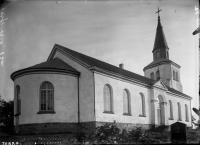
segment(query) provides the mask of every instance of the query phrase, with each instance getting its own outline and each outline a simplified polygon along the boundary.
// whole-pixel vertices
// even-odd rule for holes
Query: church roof
[[[173,93],[181,95],[186,97],[193,98],[185,94],[174,89],[167,86],[168,90],[169,91]]]
[[[38,64],[35,65],[27,68],[16,71],[11,74],[11,79],[14,80],[18,77],[22,75],[27,74],[34,72],[49,72],[64,73],[68,73],[76,75],[80,75],[80,72],[79,72],[75,69],[60,59],[56,57],[57,58],[54,58],[48,61]]]
[[[27,69],[32,68],[39,68],[48,69],[46,68],[55,69],[60,69],[73,71],[78,72],[78,71],[66,63],[60,59],[56,57],[57,58],[54,58],[48,61],[38,64],[35,65],[27,68]]]
[[[162,27],[160,20],[160,16],[159,15],[158,20],[157,29],[155,38],[153,51],[159,49],[167,49],[165,48],[169,49],[166,41],[164,33]]]
[[[79,59],[90,66],[91,67],[96,67],[112,72],[116,73],[120,75],[132,78],[140,81],[143,82],[150,84],[153,84],[154,82],[154,80],[148,78],[137,74],[120,68],[107,63],[91,57],[80,53],[67,48],[57,44],[56,43],[54,47],[58,48],[71,55]]]
[[[149,68],[159,65],[167,63],[172,63],[178,67],[180,68],[180,66],[172,61],[168,59],[164,58],[161,58],[157,59],[152,62],[145,67],[144,67],[143,71],[144,71],[148,68]]]

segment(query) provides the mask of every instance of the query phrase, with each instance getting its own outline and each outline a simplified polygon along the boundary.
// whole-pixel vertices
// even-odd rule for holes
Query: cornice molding
[[[50,68],[27,68],[25,69],[19,70],[11,74],[11,78],[13,81],[18,78],[25,75],[36,74],[60,74],[69,75],[76,76],[80,76],[80,72],[77,72],[69,70],[60,69],[54,68],[56,69]]]

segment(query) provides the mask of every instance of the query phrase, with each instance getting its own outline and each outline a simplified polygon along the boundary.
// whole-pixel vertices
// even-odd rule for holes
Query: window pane
[[[106,84],[104,87],[104,107],[105,111],[111,111],[111,94],[110,89]]]
[[[126,91],[124,89],[123,94],[123,107],[124,113],[129,113],[128,110],[128,95]]]

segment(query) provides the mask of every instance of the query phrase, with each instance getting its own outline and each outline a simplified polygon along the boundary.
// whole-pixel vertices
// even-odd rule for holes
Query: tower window
[[[160,77],[160,73],[158,69],[156,73],[156,79],[158,79]]]
[[[160,54],[158,50],[156,53],[156,58],[160,58]]]
[[[167,53],[167,58],[169,58],[169,55],[167,50],[166,55]]]
[[[176,81],[179,81],[178,71],[177,73],[176,71]]]
[[[154,74],[153,72],[150,74],[150,78],[154,80]]]
[[[173,71],[173,80],[176,80],[175,73],[175,71]]]

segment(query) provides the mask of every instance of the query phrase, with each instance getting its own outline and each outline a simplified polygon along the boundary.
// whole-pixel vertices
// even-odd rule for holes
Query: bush
[[[169,142],[168,134],[166,133],[162,133],[149,131],[145,130],[140,127],[137,127],[132,129],[128,131],[125,129],[119,129],[115,123],[113,124],[105,124],[96,128],[96,130],[94,133],[86,135],[85,133],[81,132],[77,133],[76,138],[79,143],[85,144],[89,143],[89,144],[93,143],[91,144],[122,144],[126,143],[133,144],[147,144],[164,143]]]

